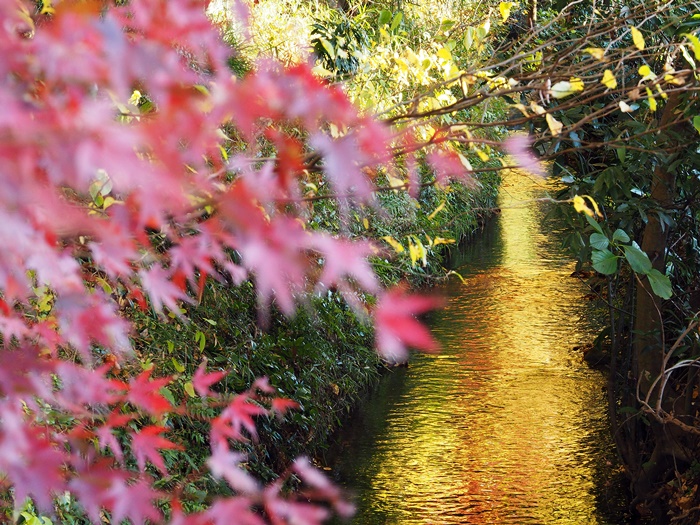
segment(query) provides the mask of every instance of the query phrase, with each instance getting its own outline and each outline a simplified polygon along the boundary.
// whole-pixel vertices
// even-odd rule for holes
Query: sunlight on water
[[[590,330],[583,322],[584,308],[580,284],[570,276],[574,264],[559,251],[556,237],[544,221],[545,209],[538,203],[517,204],[545,195],[544,183],[514,172],[504,182],[500,200],[502,214],[463,252],[459,270],[467,284],[454,280],[445,290],[449,304],[431,320],[432,329],[444,347],[440,355],[415,357],[410,369],[393,372],[348,431],[355,435],[346,442],[335,474],[357,497],[359,511],[355,524],[604,524],[605,496],[599,489],[606,470],[604,456],[611,451],[606,429],[602,375],[587,368],[573,348],[589,338]]]

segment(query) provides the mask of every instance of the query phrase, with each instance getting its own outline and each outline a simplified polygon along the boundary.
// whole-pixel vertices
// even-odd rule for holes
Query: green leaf
[[[379,26],[381,26],[387,24],[391,21],[392,17],[392,15],[391,11],[387,10],[382,10],[379,16],[378,22]]]
[[[172,405],[177,407],[177,403],[171,391],[166,387],[161,387],[158,392]]]
[[[587,215],[585,216],[588,222],[598,233],[603,234],[603,232],[602,228],[598,222],[590,216]]]
[[[463,44],[466,50],[471,49],[474,44],[476,40],[476,34],[475,28],[471,27],[467,27],[467,28],[464,34],[464,40]]]
[[[626,243],[630,242],[630,239],[628,235],[625,231],[621,229],[617,229],[613,234],[612,238],[614,242],[619,242]]]
[[[598,233],[593,233],[590,237],[590,244],[594,249],[599,250],[604,250],[608,247],[609,243],[609,239],[604,234]]]
[[[617,261],[618,257],[608,250],[595,250],[594,248],[592,255],[593,268],[600,273],[607,275],[614,274],[617,270]]]
[[[641,274],[647,274],[652,269],[652,265],[646,253],[642,251],[638,245],[633,242],[633,244],[629,246],[623,246],[625,253],[625,257],[634,271]]]
[[[399,26],[401,23],[403,16],[402,12],[398,12],[394,17],[392,22],[391,25],[390,29],[392,32],[396,30]]]
[[[654,293],[658,296],[664,299],[669,299],[672,295],[672,289],[670,279],[656,269],[652,269],[647,274],[648,279]]]
[[[698,132],[700,133],[700,115],[693,117],[693,125]]]
[[[625,163],[626,153],[626,148],[624,147],[619,147],[621,148],[616,148],[617,156],[621,163]]]
[[[206,338],[204,333],[198,330],[195,334],[194,340],[199,343],[199,347],[200,351],[203,351],[205,347],[206,343]]]

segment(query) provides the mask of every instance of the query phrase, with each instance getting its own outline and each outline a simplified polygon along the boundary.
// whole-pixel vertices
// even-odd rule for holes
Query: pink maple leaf
[[[545,176],[545,171],[540,163],[534,155],[531,148],[532,142],[530,137],[525,135],[512,135],[503,142],[503,146],[507,153],[511,155],[519,166],[536,175],[541,176]]]
[[[111,367],[107,365],[94,370],[88,369],[70,362],[59,361],[56,366],[56,374],[61,382],[61,388],[56,394],[58,401],[66,408],[76,411],[84,411],[86,406],[108,405],[122,400],[123,393],[125,386],[122,382],[107,378],[106,375]]]
[[[206,363],[202,363],[195,372],[192,379],[192,383],[195,390],[201,397],[213,396],[214,394],[210,391],[209,387],[215,383],[226,377],[227,373],[226,371],[218,371],[210,373],[206,373]]]
[[[228,438],[237,441],[244,441],[246,440],[241,431],[244,428],[253,439],[257,439],[257,432],[255,423],[253,417],[267,414],[267,410],[253,402],[247,392],[236,396],[220,415],[220,416],[213,420],[211,427],[212,443],[217,446],[222,443]]]
[[[377,349],[384,358],[391,362],[402,362],[407,358],[407,347],[413,347],[425,351],[437,351],[438,345],[426,327],[414,317],[438,307],[441,303],[438,298],[406,294],[403,287],[399,286],[384,293],[379,299],[374,311],[374,316],[376,331],[375,336]]]
[[[327,235],[316,234],[310,242],[314,249],[320,252],[323,257],[323,270],[318,283],[329,288],[341,284],[343,279],[352,278],[368,292],[375,292],[378,288],[377,279],[366,258],[374,252],[373,247],[370,242],[341,240]]]
[[[426,158],[434,170],[437,182],[441,184],[445,182],[449,179],[454,179],[469,183],[473,183],[471,173],[463,163],[459,155],[453,151],[439,149],[428,154]]]
[[[290,523],[297,523],[307,525],[320,525],[328,519],[330,513],[327,509],[315,504],[307,502],[299,502],[282,498],[279,493],[280,487],[279,483],[274,483],[265,490],[264,495],[264,508],[266,513],[269,517],[272,525],[286,525]]]
[[[254,393],[258,390],[266,394],[275,394],[275,389],[270,385],[268,377],[263,376],[256,379],[253,383],[249,391],[250,392]]]
[[[154,309],[161,314],[164,305],[175,315],[180,315],[180,307],[177,301],[185,301],[190,302],[190,300],[180,287],[174,284],[171,280],[171,272],[158,265],[154,265],[151,269],[138,271],[142,286],[149,296]]]
[[[207,464],[211,472],[215,477],[224,478],[233,489],[239,492],[247,494],[254,494],[260,491],[260,487],[256,480],[247,472],[240,465],[246,458],[244,454],[230,451],[224,444],[223,446],[216,446],[211,457],[207,460]]]
[[[109,489],[108,494],[113,523],[120,523],[126,518],[130,519],[133,524],[140,524],[150,522],[161,523],[162,516],[155,506],[153,501],[163,497],[163,493],[153,490],[151,482],[144,478],[138,479],[135,483],[129,482],[119,477],[114,477]]]
[[[231,525],[233,516],[235,518],[235,525],[265,525],[266,523],[261,517],[251,510],[253,503],[250,498],[242,497],[229,498],[216,500],[206,513],[208,519],[207,524],[211,523],[215,525]]]
[[[65,489],[65,465],[67,461],[67,454],[57,443],[53,443],[42,429],[24,420],[24,416],[20,403],[4,400],[0,407],[0,419],[2,423],[2,432],[0,436],[0,471],[12,481],[14,488],[14,497],[23,502],[29,496],[33,497],[38,507],[44,511],[52,511],[52,496],[58,494]]]
[[[77,474],[69,483],[68,488],[80,501],[82,506],[94,523],[101,523],[101,510],[111,505],[115,497],[110,493],[113,486],[120,483],[125,483],[128,478],[126,472],[117,468],[113,461],[102,456],[97,461],[89,463],[82,460],[72,462]]]
[[[312,465],[308,458],[300,457],[294,461],[292,468],[299,476],[304,483],[313,490],[312,491],[304,490],[305,496],[315,500],[320,500],[325,501],[331,504],[338,514],[346,518],[352,516],[355,510],[354,506],[343,499],[340,489],[327,477],[318,469]]]

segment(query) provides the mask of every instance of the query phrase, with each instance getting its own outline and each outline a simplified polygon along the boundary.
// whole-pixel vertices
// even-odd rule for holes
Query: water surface
[[[447,297],[447,307],[432,317],[431,326],[443,348],[440,354],[414,357],[409,368],[392,371],[348,429],[334,474],[356,497],[359,512],[353,523],[366,524],[605,524],[606,491],[601,485],[608,469],[604,460],[612,448],[607,434],[602,374],[587,368],[574,348],[589,339],[593,329],[584,321],[587,313],[580,282],[570,276],[574,263],[559,249],[560,239],[545,219],[546,205],[532,200],[547,195],[545,182],[515,172],[505,178],[499,204],[503,210],[460,255],[456,267],[465,282],[454,279],[441,290]]]

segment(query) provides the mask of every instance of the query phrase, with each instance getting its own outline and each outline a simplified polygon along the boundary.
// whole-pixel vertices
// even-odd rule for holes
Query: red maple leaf
[[[182,450],[181,446],[176,444],[161,436],[167,429],[161,426],[154,425],[143,428],[141,431],[132,434],[132,450],[136,458],[139,469],[143,471],[147,459],[165,475],[167,475],[167,470],[159,450]]]
[[[95,429],[95,433],[97,436],[100,447],[105,448],[110,448],[115,457],[121,462],[123,459],[123,453],[121,445],[112,431],[116,428],[122,427],[130,421],[134,419],[134,415],[128,414],[122,414],[114,410],[109,416],[104,424]]]
[[[163,395],[159,393],[159,389],[171,383],[169,378],[150,379],[151,369],[144,371],[136,377],[131,379],[128,386],[127,400],[142,409],[156,416],[159,416],[169,411],[173,408],[169,401]]]

